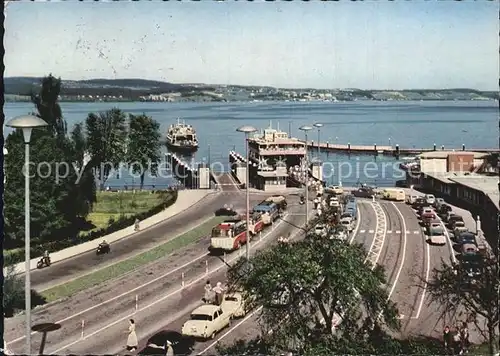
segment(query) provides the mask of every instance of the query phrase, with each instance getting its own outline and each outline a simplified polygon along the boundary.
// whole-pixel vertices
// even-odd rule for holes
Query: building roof
[[[484,158],[490,156],[490,154],[488,153],[479,152],[467,151],[443,151],[435,150],[437,151],[426,152],[419,155],[417,157],[421,159],[445,159],[451,154],[472,154],[474,155],[474,159],[479,159]]]
[[[284,172],[270,171],[260,171],[262,172],[258,172],[258,175],[262,177],[272,178],[273,177],[288,177],[288,173]]]
[[[452,177],[457,177],[457,176],[462,173],[458,172],[454,173],[455,172],[423,172],[424,175],[430,177],[439,181],[443,183],[450,184],[455,184],[455,182],[449,179]]]
[[[499,176],[470,175],[472,176],[463,176],[450,178],[450,180],[456,183],[475,190],[480,191],[490,198],[497,208],[499,208],[499,201],[500,197],[499,188]]]

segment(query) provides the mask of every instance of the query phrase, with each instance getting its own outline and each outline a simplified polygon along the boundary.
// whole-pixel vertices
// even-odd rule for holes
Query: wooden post
[[[138,296],[136,293],[135,298],[135,310],[137,313],[138,307]]]
[[[205,272],[208,276],[209,269],[208,271],[208,260],[206,260],[205,263],[206,269],[205,267]]]
[[[83,319],[81,322],[81,339],[84,339],[84,327],[85,323]]]
[[[184,288],[185,284],[184,277],[184,273],[181,274],[182,281],[181,282],[182,288]]]

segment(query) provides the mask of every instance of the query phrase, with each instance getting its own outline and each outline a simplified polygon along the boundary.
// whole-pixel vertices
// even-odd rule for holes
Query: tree
[[[265,327],[272,330],[272,345],[281,350],[289,348],[292,340],[299,352],[305,352],[320,340],[357,340],[366,338],[368,331],[383,327],[389,330],[399,330],[398,310],[393,302],[387,301],[387,293],[383,286],[385,279],[383,268],[379,267],[372,271],[364,262],[366,255],[362,245],[350,245],[346,242],[336,239],[329,239],[309,234],[304,240],[298,242],[282,243],[251,258],[248,264],[243,258],[228,273],[230,285],[243,290],[246,302],[250,309],[262,305],[262,320]],[[335,320],[339,320],[340,324],[336,325]]]
[[[493,256],[484,256],[476,266],[480,268],[475,271],[480,271],[481,275],[473,277],[471,273],[470,264],[464,262],[451,266],[442,261],[441,266],[433,270],[433,274],[428,286],[428,290],[433,301],[444,306],[444,313],[453,314],[465,310],[469,316],[488,341],[490,355],[494,355],[497,351],[497,334],[495,329],[499,324],[499,316],[500,310],[498,297],[500,290],[500,286],[498,264],[497,258]],[[485,321],[486,325],[480,321],[481,318]]]
[[[97,168],[97,172],[102,188],[112,169],[118,169],[120,165],[124,160],[125,154],[127,136],[126,121],[126,116],[118,107],[113,109],[103,112],[97,114],[89,112],[86,122],[87,149],[91,157],[91,167]]]
[[[56,239],[62,236],[67,237],[79,216],[86,216],[86,211],[82,207],[91,204],[92,194],[88,186],[78,186],[78,175],[73,166],[75,156],[73,142],[66,136],[65,123],[57,99],[59,95],[60,85],[60,80],[50,76],[43,79],[40,95],[33,95],[33,101],[38,111],[37,115],[48,123],[47,127],[33,130],[30,146],[30,160],[33,164],[30,170],[30,186],[31,236],[35,238]],[[23,172],[24,164],[24,143],[22,131],[18,129],[11,133],[6,140],[6,147],[9,153],[5,158],[6,186],[4,198],[5,204],[4,214],[5,218],[6,248],[16,247],[22,243],[24,236],[24,198],[25,181]]]
[[[159,131],[160,127],[159,123],[145,114],[137,116],[129,114],[129,130],[127,156],[127,161],[134,174],[140,173],[140,188],[143,188],[145,174],[149,168],[151,174],[157,174],[157,170],[160,159],[160,139],[161,135]]]

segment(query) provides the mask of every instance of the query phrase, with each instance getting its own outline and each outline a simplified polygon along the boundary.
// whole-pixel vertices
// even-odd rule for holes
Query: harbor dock
[[[430,148],[402,148],[398,145],[392,146],[373,144],[375,145],[353,145],[349,143],[345,144],[332,144],[327,142],[325,143],[320,143],[319,148],[325,152],[334,152],[356,154],[379,154],[396,156],[405,155],[415,155],[427,152],[438,151],[436,150],[453,152],[454,151],[465,151],[466,149],[465,143],[461,148],[451,149],[444,146],[439,147],[436,145]],[[474,148],[474,152],[489,153],[500,153],[500,148],[492,148],[478,149]],[[311,141],[307,143],[309,149],[318,149],[318,142]]]

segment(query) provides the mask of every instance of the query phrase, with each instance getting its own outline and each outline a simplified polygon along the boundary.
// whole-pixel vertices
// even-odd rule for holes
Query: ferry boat
[[[190,125],[188,125],[184,122],[180,122],[180,119],[178,119],[176,124],[170,125],[167,132],[166,141],[166,145],[170,150],[179,152],[184,153],[191,153],[197,151],[198,147],[198,141],[195,128]]]

